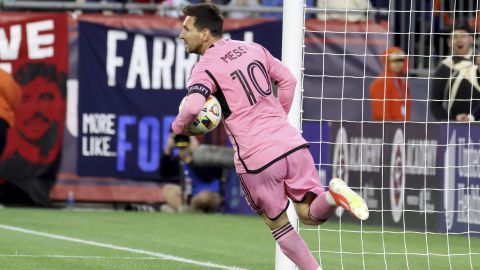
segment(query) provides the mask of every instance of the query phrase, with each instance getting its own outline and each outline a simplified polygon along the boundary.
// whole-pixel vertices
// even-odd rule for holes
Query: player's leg
[[[287,165],[285,159],[281,159],[258,174],[240,174],[240,183],[249,206],[260,215],[263,217],[265,222],[270,229],[274,238],[286,256],[301,268],[307,270],[316,270],[319,266],[306,244],[290,223],[285,212],[288,206],[288,199],[285,193],[284,178],[287,172]]]
[[[304,199],[300,202],[294,202],[294,206],[298,217],[301,222],[307,225],[317,226],[322,224],[327,221],[330,216],[334,214],[337,205],[332,205],[325,201],[326,192],[324,192],[319,195],[312,193],[307,193]]]
[[[352,190],[340,179],[335,178],[330,181],[329,187],[329,191],[320,193],[316,196],[310,193],[306,195],[305,199],[299,203],[295,203],[295,207],[298,217],[304,224],[311,225],[319,225],[326,221],[334,212],[336,207],[340,206],[351,213],[355,217],[362,220],[366,220],[369,215],[369,210],[363,198]]]
[[[182,205],[183,204],[181,187],[179,185],[173,184],[165,184],[162,189],[163,191],[163,195],[165,199],[165,203],[175,211],[179,211],[178,210]]]
[[[304,223],[310,225],[318,225],[326,221],[334,212],[336,207],[340,206],[347,210],[353,215],[359,219],[364,220],[368,218],[368,209],[362,197],[357,194],[353,191],[340,179],[331,179],[329,187],[329,191],[325,192],[321,183],[312,158],[307,149],[302,149],[288,156],[287,160],[289,168],[289,174],[285,181],[287,188],[287,193],[295,203],[295,209],[300,220]]]
[[[286,157],[288,164],[288,173],[285,180],[286,190],[287,194],[294,202],[296,212],[299,219],[302,223],[309,225],[319,225],[326,221],[335,211],[337,206],[328,202],[327,197],[328,193],[324,191],[324,188],[322,184],[310,153],[306,147],[295,152]]]
[[[221,202],[221,199],[219,193],[215,192],[207,191],[202,191],[195,195],[194,195],[191,201],[191,209],[194,211],[209,213],[211,213],[217,211],[219,206]]]
[[[284,254],[300,268],[306,270],[315,270],[319,269],[319,265],[309,250],[309,249],[305,242],[291,224],[285,211],[280,216],[272,220],[264,213],[261,214],[265,222],[270,229],[275,240]]]

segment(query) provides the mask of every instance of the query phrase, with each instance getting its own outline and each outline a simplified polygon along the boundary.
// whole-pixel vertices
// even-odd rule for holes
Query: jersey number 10
[[[271,84],[269,76],[263,64],[260,61],[256,60],[252,62],[247,66],[247,72],[249,79],[249,81],[241,70],[236,70],[230,74],[232,79],[234,80],[238,79],[248,99],[251,106],[257,103],[255,96],[252,90],[252,85],[258,93],[262,96],[269,96],[272,92]],[[255,75],[256,73],[258,77],[258,72],[254,73],[256,68],[258,68],[263,76],[264,77],[259,79],[261,80],[265,79],[267,85],[267,89],[263,89],[259,83],[258,79]]]

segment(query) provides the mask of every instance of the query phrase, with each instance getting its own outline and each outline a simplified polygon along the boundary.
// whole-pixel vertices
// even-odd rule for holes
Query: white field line
[[[71,255],[49,254],[42,255],[24,254],[6,254],[0,253],[0,257],[17,257],[38,258],[50,258],[71,259],[89,259],[87,260],[94,259],[112,259],[133,260],[163,260],[162,258],[154,257],[136,257],[124,256],[126,257],[118,256],[91,256]]]
[[[61,235],[47,233],[25,229],[23,228],[0,224],[0,229],[18,232],[50,238],[67,241],[88,245],[129,252],[132,253],[147,255],[152,257],[161,258],[161,259],[202,266],[213,268],[232,270],[247,270],[244,268],[238,268],[240,267],[222,265],[209,262],[198,261],[166,254],[154,252],[146,250],[140,249],[136,249],[109,244],[69,237]]]

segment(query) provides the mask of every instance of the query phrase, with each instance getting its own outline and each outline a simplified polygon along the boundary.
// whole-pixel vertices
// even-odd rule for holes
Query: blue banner
[[[140,179],[157,178],[162,145],[166,140],[171,123],[178,110],[178,105],[185,94],[185,89],[188,73],[197,60],[197,55],[187,55],[182,42],[172,36],[154,36],[142,33],[115,29],[93,23],[79,22],[79,116],[78,171],[80,175],[110,176]]]
[[[78,152],[77,167],[79,176],[104,176],[122,178],[157,180],[161,152],[167,140],[171,123],[178,110],[178,105],[186,93],[186,86],[190,71],[198,59],[198,55],[186,53],[183,41],[177,38],[178,31],[171,29],[163,31],[147,29],[137,30],[115,28],[98,23],[79,21],[79,99],[78,126],[79,134],[77,148]],[[258,42],[271,50],[273,54],[280,58],[281,22],[266,22],[239,28],[234,28],[224,34],[226,38],[250,40]]]

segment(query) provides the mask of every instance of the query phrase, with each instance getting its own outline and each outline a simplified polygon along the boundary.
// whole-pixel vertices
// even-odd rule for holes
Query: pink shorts
[[[279,217],[285,211],[288,206],[288,198],[292,199],[296,203],[302,201],[307,193],[312,193],[319,195],[323,193],[324,189],[315,166],[311,155],[307,148],[303,148],[294,152],[271,165],[264,170],[256,174],[251,174],[247,173],[239,174],[240,182],[245,198],[252,210],[260,214],[264,212],[269,218],[273,220]]]

